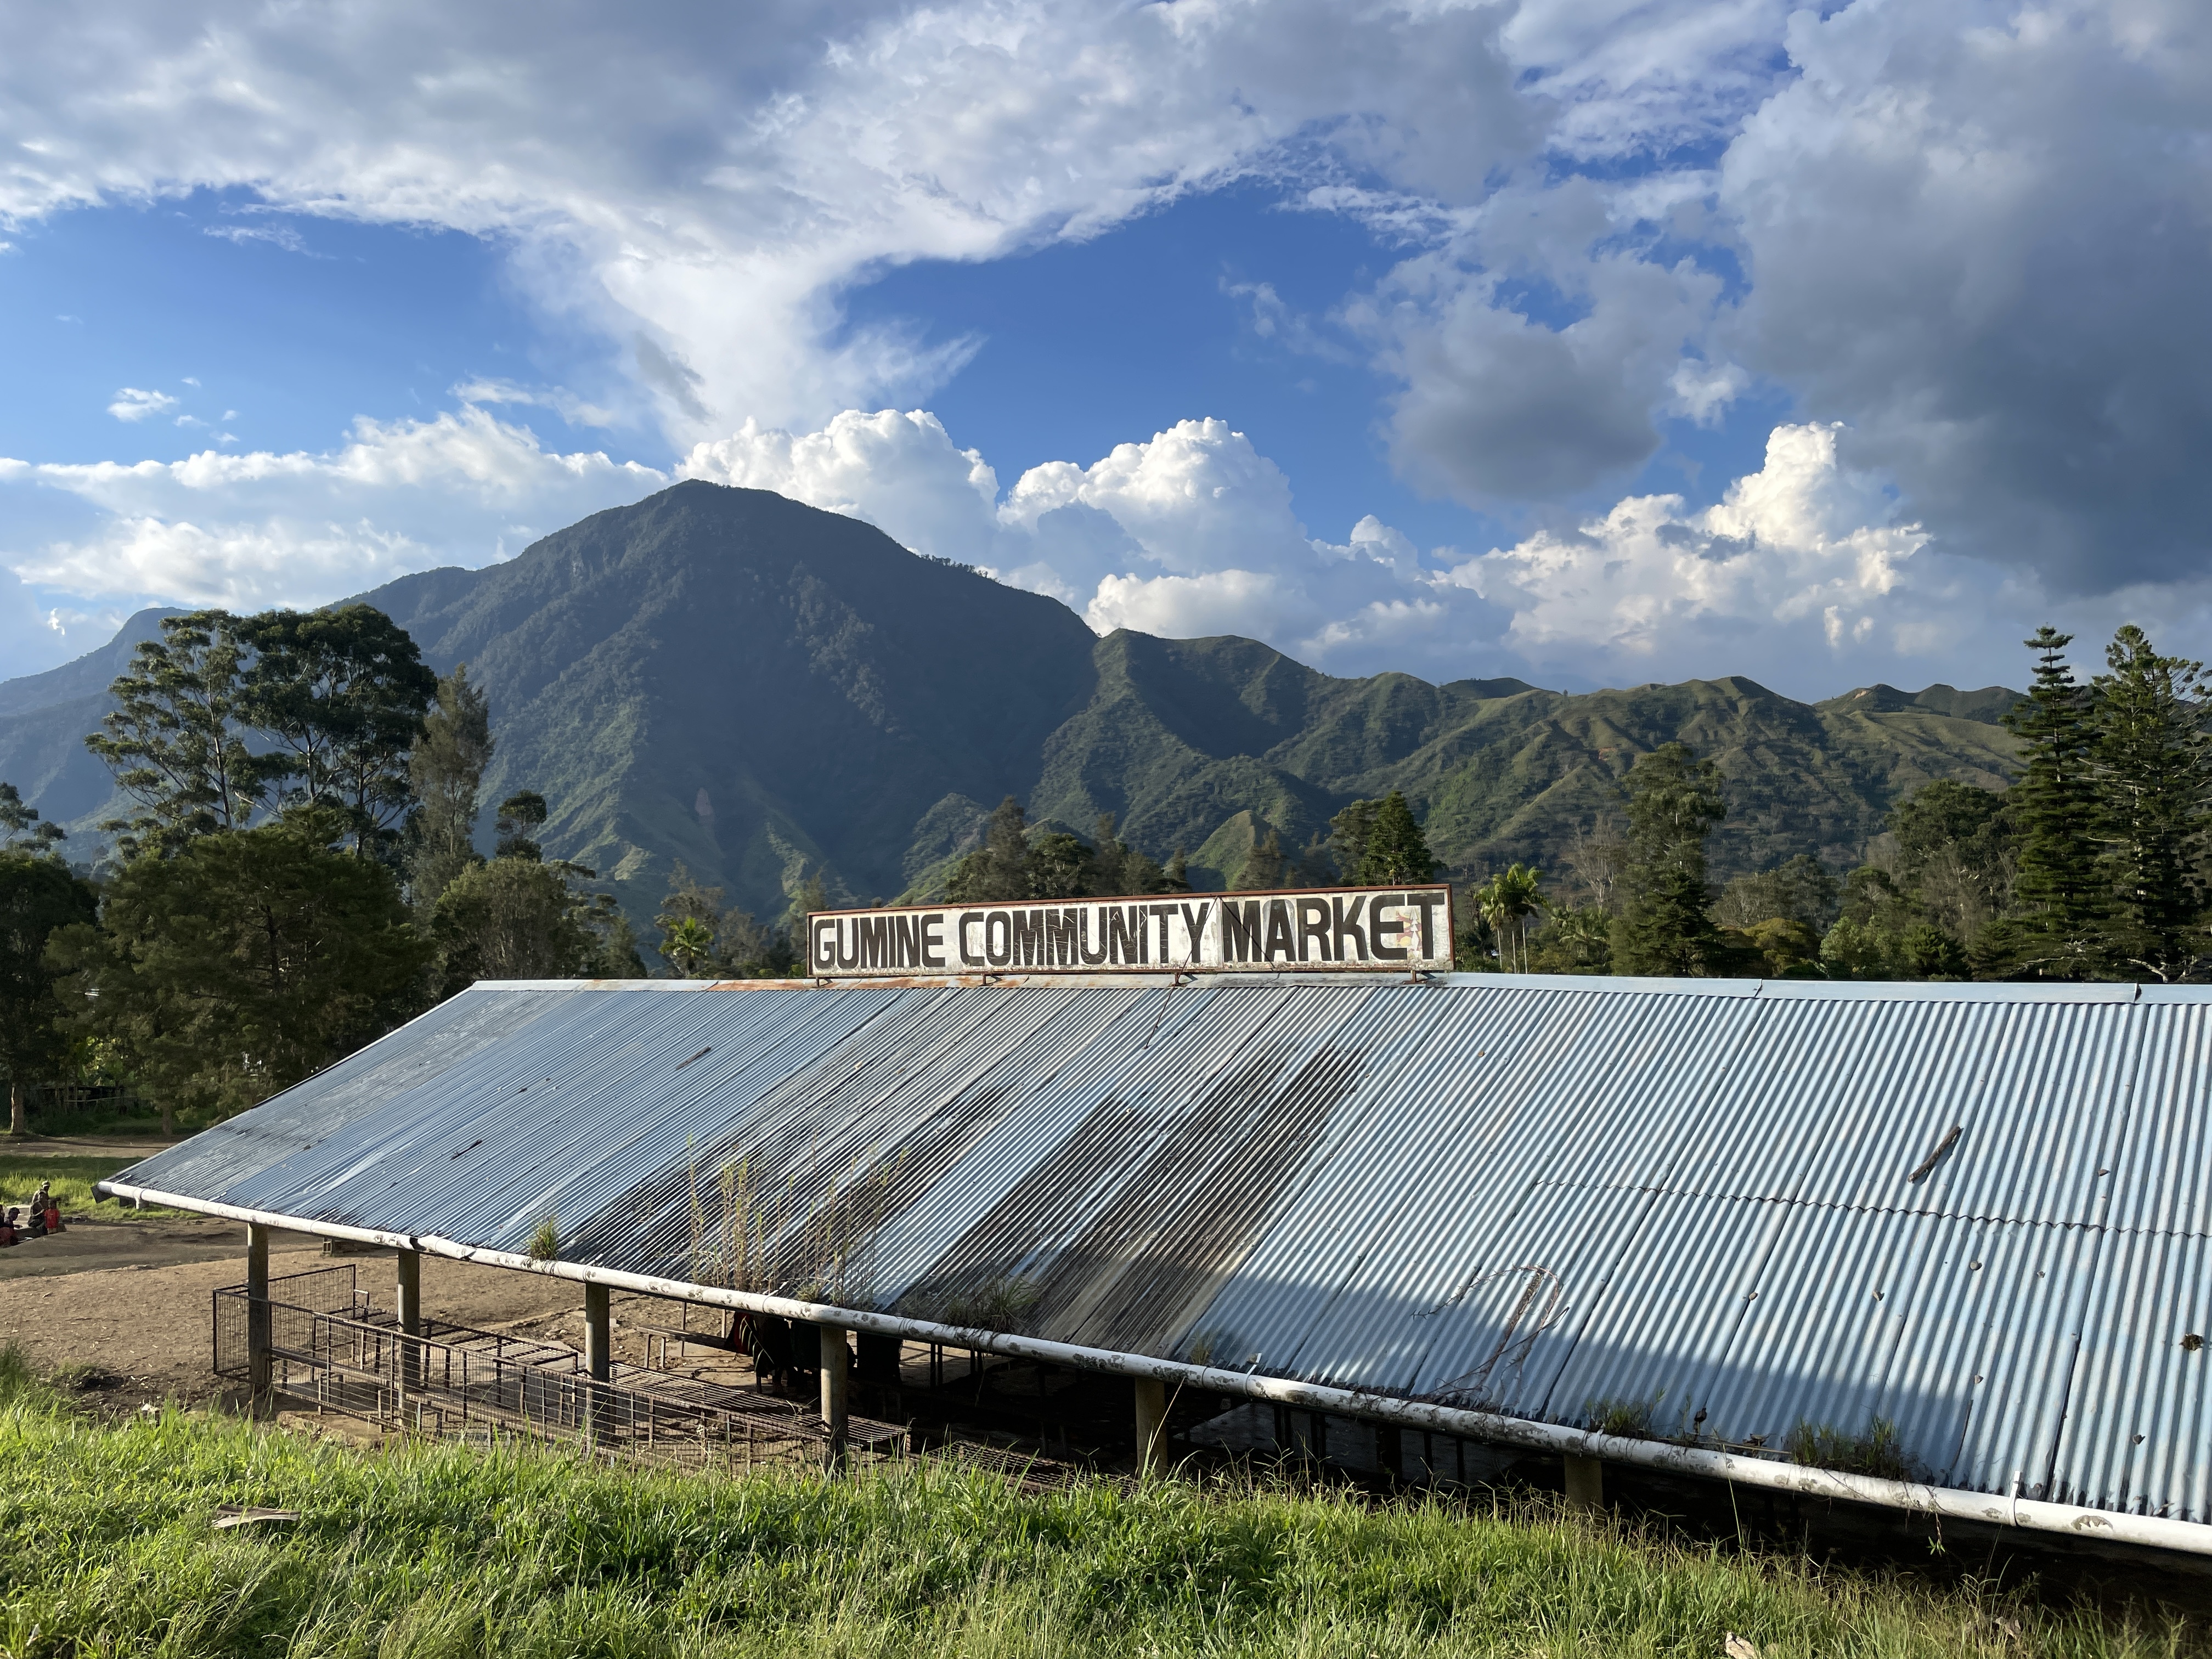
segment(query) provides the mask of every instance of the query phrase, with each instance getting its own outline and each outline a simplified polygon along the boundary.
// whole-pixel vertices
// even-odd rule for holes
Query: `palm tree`
[[[660,919],[667,934],[659,951],[684,978],[699,978],[701,966],[710,962],[714,954],[714,937],[713,930],[697,916],[688,915],[674,920],[672,926],[668,918]]]
[[[1510,972],[1516,969],[1515,952],[1517,945],[1519,971],[1527,972],[1529,919],[1547,907],[1540,891],[1543,873],[1535,867],[1515,863],[1476,890],[1474,897],[1479,908],[1498,938],[1503,964]]]

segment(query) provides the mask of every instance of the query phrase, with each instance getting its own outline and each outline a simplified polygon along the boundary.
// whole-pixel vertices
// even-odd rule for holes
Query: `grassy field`
[[[141,1160],[131,1158],[90,1156],[59,1156],[0,1152],[0,1205],[25,1206],[42,1180],[49,1182],[67,1220],[73,1216],[88,1215],[108,1219],[176,1215],[180,1212],[150,1208],[140,1212],[127,1205],[95,1199],[92,1184]]]
[[[1175,1481],[1024,1497],[993,1478],[927,1463],[880,1468],[839,1483],[794,1475],[718,1478],[605,1472],[550,1451],[422,1444],[368,1454],[218,1419],[177,1413],[107,1427],[76,1415],[6,1350],[0,1353],[0,1655],[15,1659],[85,1655],[239,1656],[751,1656],[1281,1655],[1317,1659],[1470,1656],[1721,1656],[1732,1632],[1763,1656],[2149,1656],[2197,1651],[2182,1628],[2053,1613],[2021,1601],[1825,1571],[1804,1561],[1680,1547],[1534,1508],[1370,1507],[1345,1497],[1267,1488],[1224,1492]],[[215,1532],[210,1522],[223,1502],[297,1509],[298,1522]]]

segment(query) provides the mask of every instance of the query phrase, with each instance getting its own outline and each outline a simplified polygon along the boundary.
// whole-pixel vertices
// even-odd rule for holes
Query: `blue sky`
[[[13,169],[0,179],[0,674],[33,671],[88,649],[140,604],[318,604],[416,568],[512,556],[538,534],[687,476],[779,489],[1066,600],[1096,627],[1252,634],[1336,673],[1504,674],[1577,686],[1742,672],[1808,697],[1868,683],[2018,678],[2021,635],[2046,618],[2094,636],[2142,618],[2172,648],[2212,652],[2203,573],[2206,398],[2207,40],[2192,9],[1862,1],[1800,15],[1755,0],[1336,7],[1294,0],[1183,0],[1177,5],[784,8],[746,20],[684,5],[623,23],[556,8],[520,27],[381,0],[343,15],[106,5],[96,75],[67,18],[26,11],[0,85]]]

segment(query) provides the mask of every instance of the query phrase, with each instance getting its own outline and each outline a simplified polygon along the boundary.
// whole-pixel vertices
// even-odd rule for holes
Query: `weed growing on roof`
[[[1902,1481],[1916,1479],[1918,1473],[1911,1457],[1902,1449],[1893,1422],[1875,1416],[1864,1433],[1853,1435],[1826,1425],[1814,1425],[1801,1419],[1784,1439],[1784,1450],[1794,1463],[1844,1473]]]
[[[1595,1432],[1621,1438],[1656,1439],[1654,1425],[1656,1411],[1664,1396],[1663,1392],[1649,1400],[1594,1399],[1585,1403],[1585,1418],[1589,1428]]]
[[[560,1246],[560,1237],[556,1216],[550,1212],[538,1224],[528,1247],[528,1255],[534,1261],[552,1261],[557,1258]]]
[[[2191,1632],[2051,1612],[2014,1595],[1829,1571],[1807,1559],[1685,1547],[1531,1501],[1468,1510],[1431,1502],[1378,1507],[1347,1494],[1285,1486],[1088,1485],[1033,1496],[975,1470],[921,1462],[863,1469],[842,1482],[788,1471],[737,1478],[607,1470],[546,1448],[415,1442],[371,1454],[240,1422],[173,1412],[111,1428],[89,1425],[1,1352],[0,1488],[39,1496],[0,1508],[0,1650],[16,1659],[156,1651],[173,1659],[268,1654],[315,1659],[445,1654],[732,1659],[824,1654],[855,1659],[1012,1659],[1012,1655],[1299,1656],[1304,1659],[1487,1659],[1624,1654],[1707,1658],[1735,1632],[1766,1656],[1844,1656],[1848,1659],[2011,1659],[2024,1654],[2136,1659],[2188,1650]],[[297,1510],[296,1524],[216,1533],[209,1522],[222,1503]]]
[[[1024,1329],[1041,1298],[1041,1290],[1034,1282],[1015,1275],[999,1275],[956,1291],[921,1301],[916,1316],[936,1323],[962,1328],[1013,1333]]]

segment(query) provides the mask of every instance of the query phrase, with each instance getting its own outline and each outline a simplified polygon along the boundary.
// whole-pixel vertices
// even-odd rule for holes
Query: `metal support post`
[[[1167,1406],[1165,1383],[1158,1378],[1139,1377],[1133,1380],[1134,1418],[1139,1474],[1150,1476],[1164,1471]]]
[[[273,1372],[273,1317],[269,1296],[269,1245],[271,1229],[261,1224],[249,1224],[247,1255],[247,1347],[250,1415],[263,1419],[274,1414]]]
[[[397,1255],[395,1291],[398,1322],[402,1337],[399,1350],[399,1382],[402,1391],[417,1391],[422,1386],[422,1351],[418,1342],[422,1329],[420,1280],[422,1257],[420,1251],[402,1249]]]
[[[1603,1510],[1603,1462],[1601,1459],[1569,1455],[1565,1457],[1566,1503],[1570,1510],[1584,1512],[1596,1512]]]
[[[846,1458],[848,1419],[848,1401],[849,1353],[845,1329],[826,1324],[819,1326],[821,1415],[828,1433],[823,1455],[824,1470],[834,1473],[842,1468]]]
[[[585,1287],[586,1364],[588,1377],[587,1394],[589,1401],[588,1429],[595,1440],[605,1427],[608,1413],[605,1388],[611,1376],[611,1291],[605,1284],[587,1283]]]
[[[585,1287],[586,1340],[586,1362],[591,1379],[604,1383],[611,1379],[611,1292],[607,1285],[590,1282]]]

